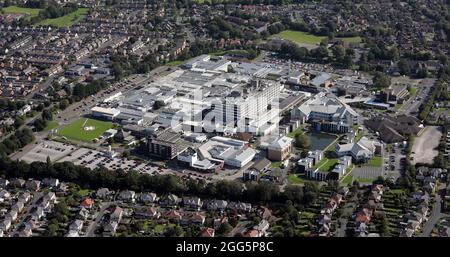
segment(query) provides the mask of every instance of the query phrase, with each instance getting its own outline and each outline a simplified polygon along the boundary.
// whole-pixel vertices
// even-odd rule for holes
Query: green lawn
[[[291,184],[304,184],[304,182],[305,182],[303,178],[301,178],[295,174],[292,174],[288,176],[288,182]]]
[[[209,55],[214,56],[222,56],[228,54],[240,54],[245,55],[249,53],[245,50],[233,49],[235,50],[223,50],[209,53]]]
[[[369,160],[367,164],[368,166],[377,167],[381,167],[382,163],[382,157],[380,156],[374,156],[373,158]]]
[[[52,19],[46,19],[36,24],[36,25],[41,26],[46,26],[65,27],[69,27],[75,22],[80,19],[85,15],[88,13],[88,8],[78,8],[77,10],[64,16]]]
[[[169,62],[165,65],[170,66],[177,66],[184,63],[184,61],[172,61],[170,62]]]
[[[364,178],[358,177],[356,180],[360,183],[371,183],[376,179],[374,178]]]
[[[353,179],[354,178],[350,175],[347,175],[342,181],[342,183],[347,184],[348,184],[352,183]]]
[[[81,118],[66,126],[57,132],[61,136],[63,136],[69,139],[78,140],[76,141],[92,142],[93,139],[97,138],[103,134],[108,129],[112,128],[113,124],[110,122],[101,121],[92,119]],[[86,127],[93,127],[93,130],[85,130]]]
[[[57,127],[59,125],[54,121],[50,121],[44,129],[44,131],[49,131]]]
[[[338,37],[335,39],[341,40],[347,43],[361,43],[362,41],[361,37],[357,36],[355,37]]]
[[[160,224],[157,224],[154,229],[156,233],[160,234],[161,233],[164,231],[164,226]]]
[[[304,133],[303,128],[301,125],[300,127],[293,131],[287,134],[287,137],[294,138],[298,135],[302,134]]]
[[[37,16],[42,9],[32,8],[27,8],[15,6],[10,6],[2,9],[5,13],[10,14],[25,14],[27,19]]]
[[[87,189],[82,189],[84,190],[79,190],[78,193],[81,197],[84,197],[88,195],[89,194],[89,190]]]
[[[364,136],[364,132],[362,131],[358,131],[358,133],[356,135],[354,139],[354,142],[359,142],[360,139]]]
[[[324,158],[323,160],[316,165],[319,170],[327,172],[327,171],[331,171],[336,164],[338,163],[338,159],[333,158],[331,159]],[[326,161],[322,163],[321,163],[324,159]]]
[[[417,92],[417,88],[416,87],[412,87],[409,89],[409,93],[411,97],[414,97],[415,96]]]
[[[289,30],[286,30],[279,33],[272,36],[272,37],[276,37],[294,42],[294,43],[303,44],[310,44],[314,45],[319,44],[322,40],[326,38],[325,36],[316,36],[305,32]]]
[[[271,163],[271,168],[280,168],[281,162],[282,161],[275,161]]]

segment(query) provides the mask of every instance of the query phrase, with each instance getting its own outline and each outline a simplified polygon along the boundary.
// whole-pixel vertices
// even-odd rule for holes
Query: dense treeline
[[[140,62],[135,55],[130,55],[126,56],[120,55],[115,55],[111,56],[111,65],[112,73],[117,81],[129,75],[134,74],[143,74],[148,72],[154,69],[160,65],[156,60],[153,54],[145,56]]]
[[[4,140],[0,144],[0,157],[3,158],[12,153],[32,142],[34,139],[34,137],[31,130],[27,128],[25,128],[15,132],[15,133]]]
[[[436,100],[439,100],[448,101],[448,93],[447,89],[448,81],[445,77],[440,78],[435,84],[433,88],[430,96],[428,100],[422,104],[420,108],[420,112],[418,118],[427,122],[427,119],[430,113],[431,112]]]
[[[3,157],[0,161],[0,174],[8,178],[17,177],[41,179],[47,177],[60,178],[62,181],[73,182],[85,188],[95,189],[105,187],[116,190],[121,189],[128,189],[138,191],[153,191],[160,194],[173,193],[180,195],[195,195],[207,198],[214,198],[238,201],[246,201],[254,203],[260,203],[277,202],[284,203],[287,199],[297,204],[308,204],[315,201],[318,196],[318,190],[309,190],[307,189],[316,187],[307,183],[305,188],[294,186],[287,186],[283,192],[280,192],[278,186],[272,183],[249,183],[245,185],[232,181],[219,181],[215,183],[209,183],[192,179],[188,180],[183,180],[175,175],[156,175],[140,174],[133,171],[129,172],[125,172],[121,170],[109,170],[102,168],[94,170],[81,166],[77,166],[70,162],[56,163],[46,162],[35,162],[28,164],[22,161],[12,161]]]
[[[283,5],[297,3],[302,3],[308,1],[306,0],[206,0],[208,1],[203,1],[203,4],[217,5],[218,4],[239,4],[248,5],[256,4],[277,5]],[[190,0],[192,4],[193,3],[197,3],[201,1],[196,0]],[[184,0],[179,0],[182,1]]]
[[[60,17],[76,11],[78,7],[76,3],[71,3],[61,4],[55,1],[51,0],[28,0],[18,5],[26,8],[35,8],[42,9],[37,16],[32,17],[29,19],[21,19],[18,25],[26,26],[37,23],[45,19],[51,19]],[[4,7],[12,5],[12,1],[5,1],[3,5]]]
[[[33,124],[35,128],[37,131],[41,131],[45,129],[47,126],[49,122],[53,120],[53,114],[51,110],[49,109],[44,109],[42,113],[41,117],[36,119]]]
[[[94,80],[88,84],[84,85],[79,83],[74,86],[72,93],[73,100],[78,101],[79,101],[100,91],[106,88],[109,85],[102,79],[98,79],[100,80]]]

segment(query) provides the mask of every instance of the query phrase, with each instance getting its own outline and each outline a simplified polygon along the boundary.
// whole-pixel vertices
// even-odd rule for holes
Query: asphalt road
[[[439,194],[437,194],[435,200],[435,201],[432,212],[428,220],[425,224],[422,230],[420,237],[429,237],[433,228],[434,228],[436,224],[443,216],[441,212],[441,198]]]
[[[111,206],[112,202],[104,202],[106,203],[102,203],[102,205],[100,209],[95,215],[94,221],[91,222],[88,227],[84,236],[87,237],[93,237],[96,235],[94,234],[98,224],[100,224],[101,219],[103,216],[107,208]]]
[[[402,114],[409,115],[418,112],[419,108],[423,102],[427,99],[431,89],[435,82],[435,79],[427,78],[428,79],[423,79],[419,82],[417,86],[416,96],[414,97],[409,98],[400,108],[397,112],[398,114]]]

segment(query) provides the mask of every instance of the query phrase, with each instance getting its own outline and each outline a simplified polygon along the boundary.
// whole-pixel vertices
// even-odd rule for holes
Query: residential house
[[[25,205],[24,204],[23,202],[19,201],[17,201],[11,208],[11,210],[13,210],[17,212],[18,213],[19,213],[23,210]]]
[[[266,157],[270,160],[275,161],[282,161],[289,157],[292,150],[292,147],[293,139],[289,137],[285,136],[282,137],[276,140],[267,146],[268,157]]]
[[[80,231],[82,230],[84,222],[81,220],[76,220],[72,222],[69,227],[70,230],[79,232]]]
[[[173,194],[167,194],[163,199],[161,203],[163,206],[170,207],[174,207],[178,205],[182,200],[177,196]]]
[[[21,188],[25,186],[26,181],[22,179],[16,178],[15,178],[11,180],[9,185],[12,187]]]
[[[40,186],[41,182],[38,180],[28,180],[26,183],[26,189],[27,189],[31,191],[38,191],[40,190]]]
[[[18,216],[18,212],[15,210],[10,210],[5,216],[5,218],[11,220],[13,222],[17,220]]]
[[[19,237],[31,237],[32,235],[32,229],[29,227],[24,227],[24,228],[21,232],[20,230]]]
[[[200,210],[203,205],[203,201],[200,198],[196,197],[183,197],[183,206],[187,209],[196,210]]]
[[[169,221],[174,223],[178,223],[182,220],[182,216],[178,211],[174,210],[172,210],[165,212],[163,215],[164,219],[168,220]]]
[[[206,207],[207,210],[216,210],[223,211],[227,208],[228,204],[228,202],[224,200],[211,200],[207,202]]]
[[[116,221],[111,221],[107,223],[108,224],[104,227],[103,234],[105,236],[114,236],[116,232],[118,226],[118,222]]]
[[[230,202],[227,207],[227,209],[239,212],[250,212],[252,209],[252,207],[250,203],[236,202]]]
[[[42,180],[42,184],[49,187],[56,187],[58,186],[60,182],[59,183],[59,179],[49,178],[45,178]]]
[[[85,221],[89,218],[89,210],[83,207],[80,207],[82,208],[78,211],[77,216],[77,218]]]
[[[89,197],[84,199],[83,199],[80,204],[80,207],[87,209],[91,209],[94,204],[94,201],[90,198]]]
[[[203,225],[205,221],[206,218],[205,215],[197,212],[193,213],[184,213],[186,214],[182,215],[181,224],[187,225],[188,224],[192,224]]]
[[[6,218],[1,222],[0,223],[0,230],[4,231],[5,232],[9,230],[11,226],[12,222],[11,220],[12,219]]]
[[[161,214],[156,207],[146,207],[139,209],[136,213],[136,215],[141,217],[154,219],[158,219],[161,215]]]
[[[115,206],[110,215],[110,220],[112,220],[120,222],[120,221],[122,218],[124,212],[122,208],[118,206]]]
[[[97,190],[95,194],[96,198],[105,199],[106,199],[111,196],[111,191],[107,188],[101,188]]]
[[[153,193],[142,193],[140,196],[139,200],[144,203],[153,203],[157,201],[158,199],[157,194]]]
[[[29,202],[31,198],[31,194],[27,192],[22,193],[18,198],[18,201],[20,201],[24,203],[25,203]]]
[[[125,191],[121,191],[118,196],[118,199],[124,201],[129,202],[133,202],[135,201],[135,197],[136,193],[133,191],[127,190]]]
[[[10,182],[6,179],[0,178],[0,189],[5,189],[8,185]]]
[[[268,221],[264,219],[258,224],[252,228],[258,231],[260,236],[265,236],[267,233],[267,231],[270,227],[270,225]]]
[[[215,233],[215,230],[212,228],[205,228],[200,232],[199,236],[202,237],[214,237]]]
[[[0,193],[0,202],[3,202],[9,200],[11,198],[11,194],[6,190],[1,190]]]

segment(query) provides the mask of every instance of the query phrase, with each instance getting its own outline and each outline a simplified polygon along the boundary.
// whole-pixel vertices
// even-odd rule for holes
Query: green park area
[[[44,131],[49,131],[57,127],[58,126],[57,122],[53,121],[49,121],[47,124],[47,125],[44,129]]]
[[[368,166],[377,167],[381,167],[382,163],[382,157],[380,156],[374,156],[374,157],[370,159],[367,163]]]
[[[33,17],[38,16],[41,9],[33,8],[27,8],[15,6],[8,6],[10,7],[3,8],[2,11],[7,14],[25,14],[27,19],[29,19]]]
[[[291,132],[286,135],[286,136],[291,138],[295,138],[299,135],[304,133],[303,127],[301,125],[300,127]]]
[[[297,174],[292,174],[288,176],[288,182],[291,184],[304,184],[305,180],[299,175]]]
[[[341,40],[347,43],[361,43],[362,41],[361,37],[357,36],[353,37],[338,37],[335,39],[340,40]]]
[[[319,44],[322,40],[326,38],[325,36],[317,36],[304,32],[300,31],[286,30],[272,36],[273,37],[279,38],[291,41],[298,44],[310,44],[314,45]]]
[[[323,159],[316,164],[313,168],[316,168],[320,170],[320,171],[324,171],[326,172],[331,171],[338,162],[338,160],[339,159],[330,157],[333,156],[334,152],[334,145],[337,140],[337,139],[330,144],[323,150],[324,154]]]
[[[415,87],[410,87],[412,88],[408,88],[410,89],[408,90],[411,97],[414,97],[415,96],[417,92],[417,88]]]
[[[74,140],[87,142],[91,142],[96,138],[102,135],[108,129],[112,128],[112,123],[108,122],[91,119],[81,118],[64,127],[58,131],[58,135]]]
[[[298,44],[307,44],[316,45],[320,43],[320,42],[328,37],[324,36],[318,36],[311,34],[307,32],[298,31],[290,30],[285,30],[277,34],[270,36],[273,38],[278,38],[288,40]],[[353,37],[338,37],[335,39],[340,40],[341,40],[347,43],[358,43],[362,42],[362,41],[361,37],[357,36]]]
[[[82,18],[82,17],[88,13],[88,8],[78,8],[76,11],[60,17],[52,19],[46,19],[36,24],[38,26],[46,26],[65,27],[69,27],[75,22]]]
[[[353,176],[349,175],[347,175],[347,177],[346,175],[342,181],[342,183],[347,184],[345,185],[352,183],[353,179]]]
[[[180,65],[184,63],[184,61],[173,61],[169,62],[165,65],[170,66],[176,66]]]

